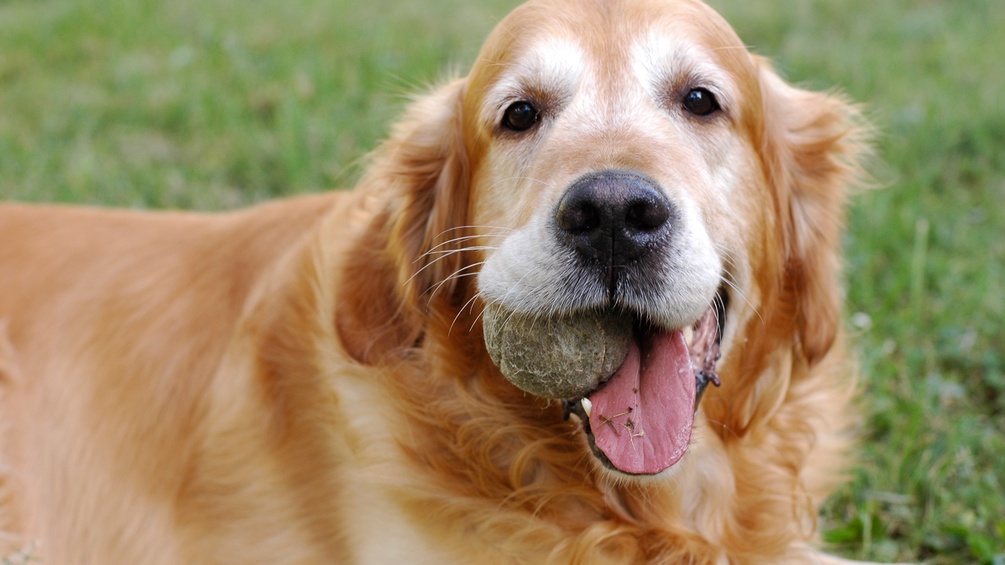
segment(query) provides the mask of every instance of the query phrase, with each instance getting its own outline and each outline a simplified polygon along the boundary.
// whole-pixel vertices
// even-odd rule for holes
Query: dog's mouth
[[[606,466],[622,473],[634,475],[653,475],[668,469],[681,459],[689,446],[695,415],[702,396],[709,383],[721,386],[715,365],[719,358],[728,298],[724,291],[720,291],[710,307],[690,329],[666,330],[638,321],[634,324],[633,335],[626,358],[620,367],[594,390],[579,397],[565,400],[565,417],[575,413],[581,421],[590,445],[598,459]]]

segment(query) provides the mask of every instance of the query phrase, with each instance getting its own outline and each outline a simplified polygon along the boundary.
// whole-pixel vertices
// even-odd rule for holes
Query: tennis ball
[[[484,311],[483,322],[485,341],[490,357],[507,379],[522,390],[543,397],[561,399],[578,397],[594,389],[621,366],[627,354],[632,334],[631,318],[608,311],[590,311],[568,315],[545,317],[518,314],[495,305],[488,305]]]

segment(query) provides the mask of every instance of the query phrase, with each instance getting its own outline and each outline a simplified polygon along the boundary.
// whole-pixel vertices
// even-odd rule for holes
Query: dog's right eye
[[[694,115],[702,117],[710,115],[720,109],[718,102],[714,94],[704,88],[696,88],[689,91],[685,96],[683,100],[683,105],[686,110]]]
[[[511,104],[505,111],[502,124],[505,128],[519,132],[525,131],[530,129],[538,122],[540,114],[538,110],[529,102],[525,101],[518,101]]]

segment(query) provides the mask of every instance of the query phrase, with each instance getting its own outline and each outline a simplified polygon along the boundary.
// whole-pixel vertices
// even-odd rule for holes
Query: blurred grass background
[[[773,57],[790,80],[817,89],[839,88],[864,105],[880,132],[876,173],[881,187],[855,196],[846,241],[849,326],[863,362],[865,441],[851,482],[828,501],[821,520],[826,540],[840,553],[858,559],[1005,564],[1005,104],[1005,3],[1000,0],[770,0],[712,0],[755,52]],[[0,198],[155,208],[224,209],[289,194],[352,185],[359,158],[384,135],[408,93],[471,63],[484,36],[515,2],[500,0],[257,0],[0,0]]]

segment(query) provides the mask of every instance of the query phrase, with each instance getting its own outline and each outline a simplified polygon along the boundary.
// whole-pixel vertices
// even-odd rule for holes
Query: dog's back
[[[33,532],[47,532],[45,556],[52,563],[89,562],[88,547],[151,548],[157,555],[119,554],[122,563],[183,562],[182,556],[169,554],[177,524],[172,508],[191,470],[203,408],[201,403],[255,282],[311,229],[337,196],[325,195],[299,198],[231,214],[213,215],[170,213],[145,214],[121,211],[20,205],[0,206],[0,417],[3,428],[0,474],[0,531],[27,536],[15,543],[31,543]],[[62,548],[80,548],[77,555],[52,554]],[[96,539],[106,534],[130,539]],[[102,524],[88,524],[98,516]]]

